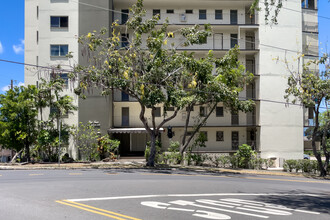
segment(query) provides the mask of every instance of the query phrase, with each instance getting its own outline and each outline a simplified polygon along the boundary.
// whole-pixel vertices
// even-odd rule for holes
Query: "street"
[[[61,219],[117,219],[121,220],[128,219],[136,220],[143,219],[233,219],[330,219],[330,181],[305,178],[258,175],[226,174],[172,170],[115,169],[84,170],[0,170],[0,213],[1,219],[46,219],[50,220]]]

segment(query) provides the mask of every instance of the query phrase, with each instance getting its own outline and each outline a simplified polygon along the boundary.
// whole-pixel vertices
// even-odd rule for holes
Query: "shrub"
[[[161,143],[157,140],[155,144],[156,144],[156,149],[155,162],[158,162],[160,158],[161,150]],[[145,155],[144,155],[147,162],[150,155],[150,142],[147,142],[147,145],[145,151]]]
[[[238,161],[238,167],[241,168],[249,168],[249,164],[252,159],[255,158],[256,153],[254,152],[256,151],[252,150],[251,146],[247,145],[248,144],[244,144],[240,146],[239,147],[239,148],[235,155],[237,157]]]
[[[298,164],[297,160],[285,160],[283,167],[285,171],[286,170],[290,172],[291,172],[295,169],[297,169],[297,164]]]
[[[234,169],[239,167],[239,158],[235,155],[231,155],[230,157],[229,155],[229,159],[231,167],[231,168],[235,168]]]
[[[168,149],[169,152],[167,153],[163,153],[162,156],[161,160],[158,161],[161,162],[173,164],[179,164],[182,160],[182,156],[179,151],[180,147],[180,143],[178,142],[172,142],[171,141],[170,146]]]

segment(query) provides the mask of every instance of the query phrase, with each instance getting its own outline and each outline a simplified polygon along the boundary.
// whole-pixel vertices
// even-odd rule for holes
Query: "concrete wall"
[[[266,25],[264,19],[264,10],[261,10],[259,17],[260,23],[259,37],[260,43],[260,57],[259,63],[260,79],[259,83],[260,109],[260,144],[261,156],[265,158],[272,157],[279,157],[289,159],[301,159],[303,155],[303,108],[296,105],[284,105],[285,101],[284,97],[287,84],[287,78],[290,74],[283,60],[287,59],[290,63],[290,71],[297,71],[297,69],[302,67],[301,64],[297,64],[294,60],[302,49],[302,42],[301,38],[302,22],[301,14],[286,10],[281,10],[278,19],[279,25]],[[301,11],[301,0],[295,0],[293,1],[285,1],[283,7],[299,11]],[[262,46],[264,45],[272,45],[273,47]],[[263,3],[259,5],[263,8]],[[276,47],[285,49],[276,49]]]

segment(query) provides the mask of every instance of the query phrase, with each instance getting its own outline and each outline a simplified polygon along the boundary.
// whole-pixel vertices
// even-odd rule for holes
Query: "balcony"
[[[220,10],[212,9],[206,9],[206,13],[204,13],[205,10],[196,9],[188,10],[182,10],[178,9],[170,10],[162,9],[156,11],[158,15],[160,12],[160,17],[159,24],[164,23],[167,17],[170,25],[184,25],[206,24],[226,26],[230,25],[234,26],[243,25],[258,25],[257,16],[249,14],[249,7],[244,8],[239,8],[234,10],[224,9]],[[119,24],[124,25],[129,18],[129,15],[127,15],[127,9],[120,9],[116,8],[115,11],[120,11],[123,13],[114,13],[114,20],[117,20]],[[154,9],[147,9],[146,19],[150,19],[155,13]]]
[[[307,56],[318,56],[319,54],[319,50],[318,46],[312,45],[306,45],[304,46],[303,47],[303,53]]]

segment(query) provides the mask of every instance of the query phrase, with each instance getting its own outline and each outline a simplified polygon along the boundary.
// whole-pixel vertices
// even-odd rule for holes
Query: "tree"
[[[60,77],[62,71],[58,68],[54,68],[51,73],[50,80],[40,79],[38,91],[36,98],[36,104],[39,110],[39,114],[41,119],[39,122],[39,130],[37,142],[37,151],[41,151],[45,153],[48,160],[55,162],[60,153],[59,143],[67,143],[69,138],[69,132],[70,128],[67,124],[63,124],[60,119],[65,115],[71,113],[78,109],[73,103],[73,98],[67,95],[63,95],[63,89],[65,86],[65,80]],[[43,120],[43,109],[50,108],[50,113],[47,120]],[[61,137],[59,140],[59,135]],[[58,134],[61,132],[61,135]]]
[[[244,88],[253,78],[253,74],[245,73],[245,67],[239,63],[238,58],[239,51],[237,47],[235,49],[231,50],[221,59],[216,59],[211,56],[208,58],[212,60],[207,68],[205,64],[205,59],[196,62],[202,63],[195,69],[196,73],[195,82],[196,82],[195,89],[186,91],[189,98],[186,98],[187,114],[184,129],[184,133],[181,141],[180,152],[182,155],[202,126],[204,126],[210,116],[216,108],[219,102],[222,102],[223,106],[236,111],[240,110],[246,112],[253,110],[254,102],[251,100],[239,100],[239,94]],[[208,105],[208,112],[202,115],[199,114],[195,120],[194,126],[188,139],[187,138],[189,124],[191,120],[191,111],[194,105],[201,105],[199,106]],[[216,74],[212,74],[213,67],[212,63],[216,63]]]
[[[89,56],[89,66],[77,66],[74,73],[70,77],[79,81],[79,87],[74,91],[83,97],[85,92],[94,87],[101,88],[103,96],[110,94],[114,88],[126,93],[136,100],[141,108],[139,117],[150,137],[150,154],[147,165],[153,167],[156,151],[156,141],[160,135],[160,128],[177,116],[177,112],[193,102],[195,97],[200,97],[199,102],[202,96],[196,94],[203,89],[203,96],[207,97],[207,92],[216,93],[220,91],[219,97],[229,96],[234,94],[224,86],[226,81],[231,82],[232,74],[223,74],[212,78],[212,71],[215,64],[222,61],[214,58],[211,50],[204,58],[196,58],[193,53],[178,50],[179,47],[186,47],[196,44],[203,44],[211,33],[210,25],[201,26],[197,25],[190,28],[185,28],[175,31],[183,36],[183,41],[176,45],[174,43],[168,44],[173,33],[168,31],[168,20],[156,28],[160,15],[156,15],[149,19],[144,18],[146,12],[143,8],[143,0],[138,0],[131,10],[131,16],[126,24],[126,29],[132,37],[122,42],[119,40],[122,36],[119,31],[121,27],[116,22],[112,23],[112,32],[109,38],[105,37],[106,29],[101,30],[99,34],[95,32],[80,37],[79,42],[84,45],[83,53]],[[170,115],[164,114],[160,122],[156,124],[156,110],[157,106],[174,107],[174,112]],[[146,109],[151,109],[151,118],[147,118]],[[238,101],[234,97],[232,101]]]
[[[27,161],[30,161],[30,146],[35,143],[38,132],[37,125],[37,117],[38,111],[36,108],[35,99],[37,95],[37,88],[34,86],[22,87],[15,87],[9,90],[4,94],[0,94],[0,143],[6,148],[12,149],[18,151],[25,149],[25,154]]]
[[[309,67],[313,64],[318,66],[320,64],[324,64],[328,61],[328,57],[326,54],[318,60],[312,61],[303,66],[303,72],[291,72],[291,75],[288,80],[288,87],[286,90],[286,95],[285,97],[289,102],[290,98],[294,104],[298,101],[304,106],[308,108],[312,108],[314,113],[315,126],[312,131],[312,144],[313,152],[317,160],[321,176],[326,176],[329,162],[330,154],[329,150],[326,146],[326,139],[329,135],[328,131],[329,131],[330,122],[329,117],[325,117],[321,127],[320,125],[320,120],[321,108],[323,101],[327,106],[330,96],[330,89],[329,70],[329,66],[325,67],[325,71],[317,72],[319,71],[314,71]],[[321,157],[321,153],[317,151],[316,143],[318,136],[323,140],[321,148],[326,158],[327,159],[323,162]]]

